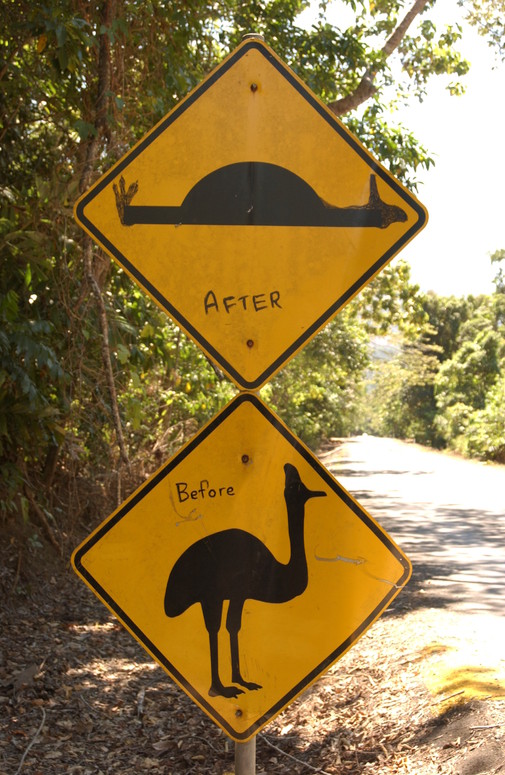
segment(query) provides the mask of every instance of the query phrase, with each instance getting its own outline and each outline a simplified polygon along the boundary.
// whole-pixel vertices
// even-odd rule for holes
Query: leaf
[[[154,743],[153,743],[152,747],[157,751],[161,753],[161,752],[165,752],[169,750],[169,749],[173,747],[173,741],[171,738],[167,738]]]
[[[0,196],[6,198],[9,202],[14,203],[15,203],[16,199],[14,192],[9,188],[5,186],[1,186],[3,187],[0,187]]]
[[[58,46],[61,47],[64,45],[67,39],[67,32],[63,24],[59,24],[56,29],[56,38]]]
[[[118,344],[116,348],[116,352],[118,360],[123,365],[129,360],[130,356],[130,352],[129,348],[122,344]]]
[[[40,666],[34,663],[27,667],[17,674],[13,681],[13,687],[15,692],[19,691],[23,686],[28,686],[32,684],[36,675],[40,672]]]
[[[154,329],[153,325],[150,323],[146,322],[140,332],[140,337],[144,339],[145,338],[149,338],[153,336],[155,332]]]
[[[32,274],[31,265],[28,263],[26,267],[24,281],[26,287],[29,287],[31,283],[32,278]]]
[[[81,140],[85,140],[92,136],[97,136],[97,131],[94,125],[90,123],[80,119],[74,123],[74,128],[78,133]]]
[[[37,41],[37,47],[36,49],[38,54],[40,54],[43,52],[47,45],[47,35],[44,33],[39,36],[39,37]]]
[[[29,520],[29,503],[26,497],[21,495],[20,500],[21,510],[23,522],[26,524]]]
[[[58,52],[58,62],[61,70],[63,71],[67,69],[68,63],[68,55],[65,49],[64,48],[60,48]]]
[[[54,751],[49,751],[48,753],[44,754],[44,759],[48,760],[52,760],[61,758],[63,756],[63,752],[62,751],[58,751],[52,750]]]

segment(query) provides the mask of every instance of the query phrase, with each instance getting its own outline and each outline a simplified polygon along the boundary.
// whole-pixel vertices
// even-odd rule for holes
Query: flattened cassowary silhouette
[[[123,225],[147,224],[273,226],[355,227],[360,228],[374,227],[384,229],[394,223],[407,221],[407,213],[401,208],[382,200],[378,188],[376,174],[371,174],[369,180],[369,198],[367,204],[338,207],[325,202],[307,182],[295,173],[278,165],[256,161],[232,163],[213,171],[199,180],[188,193],[180,206],[150,205],[131,205],[132,200],[138,190],[138,182],[132,183],[127,190],[124,178],[120,177],[119,186],[113,184],[118,214]]]
[[[296,468],[288,463],[284,465],[285,479],[284,495],[287,509],[290,547],[290,557],[287,563],[281,563],[260,540],[248,532],[238,529],[229,529],[209,535],[190,546],[175,563],[168,580],[163,608],[168,617],[177,617],[194,604],[200,603],[206,628],[209,636],[211,675],[210,696],[235,697],[247,690],[260,689],[260,684],[245,681],[240,670],[238,640],[244,603],[249,599],[270,603],[284,603],[302,594],[307,587],[308,575],[304,541],[304,527],[305,505],[310,498],[326,496],[326,492],[309,490],[302,482]],[[219,678],[218,650],[218,635],[221,625],[223,603],[230,601],[225,625],[230,637],[231,653],[232,683],[241,686],[225,686]]]

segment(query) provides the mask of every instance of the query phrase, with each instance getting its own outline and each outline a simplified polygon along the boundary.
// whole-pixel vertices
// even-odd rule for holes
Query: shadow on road
[[[391,614],[424,607],[449,607],[470,612],[502,614],[505,609],[505,507],[505,475],[505,466],[493,469],[399,442],[385,444],[386,440],[367,438],[363,443],[348,439],[337,455],[327,455],[326,464],[331,472],[368,512],[390,535],[408,556],[413,564],[413,575],[407,586],[393,603]]]

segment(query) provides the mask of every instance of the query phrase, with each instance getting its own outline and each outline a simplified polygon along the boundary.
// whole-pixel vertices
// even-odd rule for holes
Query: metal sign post
[[[256,756],[256,735],[245,743],[235,742],[235,775],[255,775],[256,770],[255,766]]]
[[[260,38],[247,39],[79,199],[74,210],[78,222],[238,386],[241,392],[141,486],[73,552],[73,569],[198,706],[235,741],[235,775],[255,775],[256,733],[321,675],[357,641],[400,591],[410,576],[411,564],[396,544],[254,392],[269,380],[422,229],[428,216],[423,206],[365,148]]]

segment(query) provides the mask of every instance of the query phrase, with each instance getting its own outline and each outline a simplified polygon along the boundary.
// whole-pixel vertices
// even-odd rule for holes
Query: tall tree
[[[451,357],[443,363],[436,379],[436,393],[438,412],[435,422],[448,445],[464,453],[487,459],[503,461],[505,446],[505,421],[501,403],[505,373],[505,339],[503,333],[505,321],[505,294],[502,282],[502,271],[500,267],[496,277],[496,291],[492,295],[469,299],[471,313],[461,326],[456,340],[457,346]],[[495,263],[500,263],[505,256],[502,250],[495,252],[490,259]]]
[[[323,7],[311,30],[301,29],[296,20],[305,3],[300,0],[207,1],[51,0],[47,3],[5,0],[0,35],[0,247],[0,455],[2,508],[39,521],[49,538],[58,544],[59,515],[68,510],[68,492],[85,482],[70,511],[85,517],[92,493],[118,500],[124,465],[129,461],[138,477],[145,473],[135,459],[143,438],[165,438],[170,449],[186,432],[185,418],[197,424],[213,413],[232,391],[215,370],[178,331],[74,225],[70,208],[78,193],[121,156],[249,32],[257,31],[336,112],[361,102],[361,112],[342,116],[370,149],[406,182],[414,182],[416,167],[432,163],[427,152],[407,130],[390,127],[386,120],[387,89],[394,81],[392,60],[400,66],[399,100],[423,95],[432,76],[442,73],[464,74],[468,66],[456,50],[459,28],[438,31],[429,18],[430,2],[391,0],[343,0],[353,12],[353,23],[340,27],[327,24]]]

